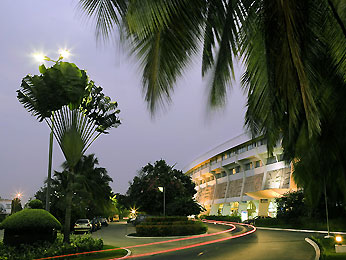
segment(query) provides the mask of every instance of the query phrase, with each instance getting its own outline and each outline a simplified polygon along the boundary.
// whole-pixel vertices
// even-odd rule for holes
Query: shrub
[[[5,214],[0,214],[0,223],[5,219],[7,215]]]
[[[103,249],[103,241],[100,239],[95,239],[88,235],[79,236],[75,235],[71,235],[70,240],[70,244],[63,243],[63,236],[60,234],[58,234],[56,241],[52,243],[45,242],[33,244],[23,244],[15,247],[6,245],[0,241],[0,259],[23,260],[28,260],[46,257],[69,254],[83,252],[87,252],[99,250]]]
[[[43,203],[42,201],[38,199],[33,199],[35,200],[31,200],[28,204],[29,208],[34,209],[43,209]]]
[[[239,216],[218,216],[214,215],[206,216],[204,214],[203,219],[211,220],[224,221],[235,222],[239,222],[237,223],[241,222],[241,217]],[[202,220],[202,215],[201,218]]]
[[[169,222],[144,222],[136,226],[136,231],[137,235],[142,236],[170,236],[191,235],[205,233],[207,230],[207,226],[201,222],[197,221],[189,221],[185,221]]]
[[[187,221],[187,217],[185,216],[166,216],[164,217],[156,216],[154,217],[147,217],[145,220],[145,222],[170,222],[183,221]]]
[[[256,226],[260,226],[273,227],[277,226],[283,223],[283,221],[279,219],[275,218],[259,218],[261,219],[256,219],[255,224]]]
[[[0,225],[0,229],[5,229],[4,236],[4,243],[10,245],[18,245],[22,243],[33,243],[39,241],[46,241],[53,242],[56,238],[56,230],[61,229],[61,225],[59,221],[52,215],[48,212],[42,209],[25,209],[14,214],[6,218]]]

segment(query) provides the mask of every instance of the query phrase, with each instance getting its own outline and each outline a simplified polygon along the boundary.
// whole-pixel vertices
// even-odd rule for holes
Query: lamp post
[[[164,186],[163,187],[159,187],[157,188],[161,191],[159,192],[163,192],[163,214],[165,217],[165,187]]]
[[[48,172],[47,183],[46,198],[46,202],[45,207],[46,211],[50,212],[50,199],[51,181],[52,161],[53,138],[53,134],[54,122],[52,122],[52,127],[50,135],[49,146],[49,153]],[[41,65],[45,61],[53,61],[45,55],[41,53],[35,53],[33,55],[36,61],[40,63]],[[58,61],[62,60],[63,58],[67,58],[70,56],[70,52],[66,49],[59,49],[59,57]]]
[[[324,191],[325,203],[326,215],[327,225],[328,235],[324,237],[326,238],[330,238],[331,237],[330,234],[329,221],[328,206],[327,196],[326,185],[326,178],[324,175]]]

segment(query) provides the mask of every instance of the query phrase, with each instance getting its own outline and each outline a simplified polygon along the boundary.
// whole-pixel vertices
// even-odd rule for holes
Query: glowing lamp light
[[[36,61],[40,63],[42,63],[46,60],[46,56],[42,53],[34,53],[33,56]]]
[[[132,214],[135,214],[136,212],[135,208],[134,210],[133,208],[131,211]]]
[[[59,54],[61,58],[67,58],[71,55],[69,51],[70,50],[64,49],[59,49]]]
[[[158,187],[159,191],[162,192],[164,191],[164,188],[162,187]]]
[[[342,236],[339,235],[335,237],[335,241],[338,243],[341,243],[342,241]]]

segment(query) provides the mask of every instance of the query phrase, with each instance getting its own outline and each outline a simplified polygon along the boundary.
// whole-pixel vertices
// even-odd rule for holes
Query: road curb
[[[179,238],[190,237],[204,235],[209,233],[208,232],[204,233],[195,235],[177,236],[163,237],[145,237],[133,236],[125,235],[126,238],[130,238],[139,239],[143,238],[144,239],[157,239],[155,238],[162,239],[170,239]]]
[[[305,238],[305,241],[309,243],[314,249],[316,254],[315,256],[315,260],[319,260],[320,258],[320,249],[318,245],[315,243],[317,242],[315,242],[309,238]]]
[[[118,259],[124,259],[131,255],[132,253],[129,249],[123,248],[123,249],[127,251],[127,254],[124,256],[120,258],[115,258]]]
[[[329,231],[324,231],[310,230],[306,230],[292,229],[276,228],[262,227],[258,227],[256,226],[257,229],[262,230],[266,230],[281,231],[298,232],[311,233],[315,233],[328,234],[328,232]],[[346,235],[346,232],[329,232],[331,234],[335,234]]]

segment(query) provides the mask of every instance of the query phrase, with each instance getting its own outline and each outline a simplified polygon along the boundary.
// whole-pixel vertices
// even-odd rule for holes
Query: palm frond
[[[79,0],[79,9],[84,12],[88,17],[94,17],[96,24],[96,38],[102,37],[104,41],[107,40],[113,31],[115,27],[115,25],[119,25],[121,23],[122,17],[125,13],[127,8],[127,2],[129,1],[123,0]]]
[[[159,28],[154,33],[146,34],[143,39],[141,34],[133,33],[129,35],[133,45],[133,52],[139,57],[143,71],[143,92],[148,105],[149,111],[154,112],[159,106],[163,106],[170,101],[170,95],[173,90],[173,86],[177,79],[181,74],[183,70],[188,64],[192,55],[197,53],[199,40],[200,30],[199,24],[203,21],[201,14],[198,10],[186,10],[176,15],[169,25]]]
[[[212,107],[218,107],[224,105],[227,91],[227,87],[232,79],[234,79],[234,74],[233,57],[238,54],[238,44],[239,40],[238,37],[241,25],[242,17],[237,15],[241,13],[238,9],[239,7],[237,1],[229,1],[225,7],[225,12],[223,21],[219,30],[220,37],[218,50],[213,73],[210,92],[209,97],[209,105]]]

